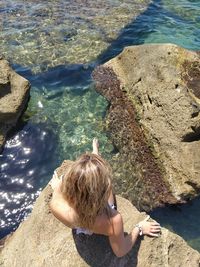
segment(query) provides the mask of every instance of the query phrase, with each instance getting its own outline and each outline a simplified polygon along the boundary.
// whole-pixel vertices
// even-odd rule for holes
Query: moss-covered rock
[[[106,126],[119,152],[114,159],[113,164],[115,171],[115,178],[117,191],[130,199],[138,208],[146,210],[165,204],[181,203],[198,195],[200,191],[200,182],[199,178],[200,160],[199,154],[200,142],[200,105],[198,81],[199,81],[200,59],[199,53],[193,52],[171,44],[154,44],[128,47],[119,55],[102,66],[98,67],[93,74],[96,81],[96,89],[110,101],[110,106],[106,119]]]

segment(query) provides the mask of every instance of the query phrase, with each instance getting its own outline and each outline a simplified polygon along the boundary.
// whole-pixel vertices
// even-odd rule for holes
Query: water
[[[13,63],[18,63],[30,67],[33,72],[36,73],[46,70],[50,67],[65,64],[69,64],[85,63],[96,59],[99,54],[108,47],[111,42],[116,38],[122,26],[128,23],[145,9],[145,3],[149,3],[151,0],[129,0],[125,1],[119,0],[95,0],[97,1],[88,0],[44,1],[40,1],[29,0],[25,5],[23,0],[2,0],[0,3],[0,9],[2,30],[1,49],[6,57],[11,59]]]
[[[12,133],[0,158],[1,164],[0,184],[1,184],[0,203],[1,237],[13,230],[30,211],[33,203],[41,190],[49,180],[55,167],[59,165],[66,158],[72,159],[84,151],[91,149],[91,141],[94,136],[100,138],[101,152],[105,157],[110,158],[115,151],[103,128],[103,120],[107,107],[107,103],[103,97],[98,95],[94,90],[91,78],[91,73],[95,65],[102,63],[121,52],[124,46],[136,44],[172,42],[192,50],[198,50],[200,43],[200,1],[181,0],[176,2],[171,0],[153,1],[145,12],[143,1],[95,1],[95,5],[90,1],[47,1],[29,1],[25,6],[22,0],[9,1],[3,0],[0,4],[0,19],[2,23],[2,37],[0,41],[1,50],[5,56],[9,58],[15,70],[30,80],[32,85],[31,98],[28,108],[16,132]],[[198,198],[189,204],[174,208],[170,207],[153,211],[151,215],[165,226],[181,235],[192,246],[200,251],[200,234],[198,226],[200,221],[200,199]],[[132,11],[138,8],[144,12],[135,19],[137,14]]]
[[[52,173],[58,162],[57,159],[58,154],[56,150],[58,142],[57,137],[50,128],[50,127],[43,123],[34,124],[30,122],[24,122],[19,125],[17,134],[11,135],[6,144],[3,153],[0,157],[1,163],[1,181],[0,202],[1,226],[2,230],[1,235],[7,234],[16,227],[21,220],[31,211],[33,202],[38,195],[40,190],[44,185],[49,174],[50,171]]]
[[[199,197],[194,200],[186,204],[181,206],[169,207],[163,209],[159,208],[151,212],[151,216],[155,219],[160,222],[161,225],[166,227],[167,228],[171,231],[176,233],[184,238],[190,246],[199,251],[200,251],[200,216],[199,212],[200,202],[200,197]]]

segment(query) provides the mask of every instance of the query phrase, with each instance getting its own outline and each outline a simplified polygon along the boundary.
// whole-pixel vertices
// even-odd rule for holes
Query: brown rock
[[[5,140],[5,136],[10,129],[16,125],[17,121],[24,110],[28,101],[30,90],[30,83],[25,79],[12,70],[7,61],[1,58],[0,63],[0,151]]]
[[[182,238],[174,234],[163,228],[162,235],[158,238],[153,238],[145,237],[139,240],[129,254],[121,258],[117,258],[113,253],[109,244],[108,238],[104,236],[94,234],[90,236],[82,234],[76,235],[74,229],[73,231],[58,221],[51,213],[48,205],[52,192],[51,187],[48,185],[40,195],[35,204],[32,212],[28,219],[21,224],[14,234],[7,238],[0,253],[0,266],[5,267],[19,267],[23,266],[40,267],[58,266],[61,267],[83,267],[87,266],[104,267],[115,266],[128,267],[147,267],[156,267],[160,266],[175,267],[188,267],[188,265],[195,267],[199,267],[200,258],[200,254],[188,246]],[[123,217],[125,228],[125,232],[130,232],[136,223],[143,219],[147,215],[139,212],[127,199],[117,196],[118,208]],[[70,162],[66,160],[59,171],[60,175]]]
[[[199,152],[200,144],[199,86],[200,60],[199,53],[193,52],[171,44],[145,45],[128,47],[118,56],[96,69],[93,75],[96,81],[96,89],[107,98],[111,103],[106,120],[106,125],[111,137],[119,152],[114,159],[113,163],[115,170],[115,178],[117,191],[130,199],[138,208],[146,210],[168,203],[170,204],[183,202],[199,194],[200,190],[200,182],[199,178],[200,162]]]

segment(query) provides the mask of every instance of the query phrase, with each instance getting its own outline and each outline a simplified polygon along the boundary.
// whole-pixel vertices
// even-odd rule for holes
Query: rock
[[[128,47],[119,55],[94,71],[93,75],[96,82],[96,90],[105,96],[111,104],[106,119],[106,126],[116,147],[119,151],[112,163],[114,169],[117,192],[129,198],[139,209],[146,210],[167,204],[181,203],[198,195],[200,191],[200,182],[199,178],[200,162],[199,152],[200,146],[200,91],[199,87],[200,75],[200,54],[196,52],[187,50],[172,44],[153,44]]]
[[[1,64],[0,67],[0,98],[9,93],[10,93],[10,85],[9,74],[9,70],[5,64]]]
[[[99,235],[88,236],[83,234],[76,235],[74,229],[73,231],[58,221],[51,213],[48,205],[51,198],[52,192],[51,186],[47,185],[40,195],[35,204],[31,214],[18,228],[14,233],[7,238],[0,253],[0,266],[5,267],[16,267],[27,266],[38,267],[42,266],[44,267],[55,266],[66,267],[105,266],[119,266],[126,267],[133,266],[142,267],[146,266],[151,267],[163,266],[176,267],[188,267],[188,265],[195,267],[199,267],[200,258],[200,254],[196,251],[189,247],[183,239],[175,234],[163,228],[162,235],[158,238],[153,238],[145,237],[139,240],[130,253],[121,258],[117,258],[113,253],[110,247],[109,242],[107,237]],[[123,217],[125,228],[125,232],[130,232],[136,223],[146,217],[145,213],[140,213],[129,201],[117,195],[118,208]],[[62,165],[58,170],[59,176],[66,169],[70,161],[64,161]]]
[[[25,108],[28,101],[30,90],[30,84],[27,80],[16,73],[12,69],[9,65],[8,61],[4,60],[5,59],[0,59],[0,151],[2,148],[2,146],[5,141],[6,134],[11,128],[15,126],[18,120]]]

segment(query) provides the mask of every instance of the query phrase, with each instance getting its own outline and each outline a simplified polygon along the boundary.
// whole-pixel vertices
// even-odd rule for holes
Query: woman
[[[67,226],[71,228],[76,228],[78,233],[82,232],[85,233],[90,234],[94,233],[108,236],[112,249],[117,257],[121,257],[128,253],[135,243],[139,235],[148,235],[153,237],[157,237],[162,229],[157,222],[148,222],[148,218],[138,223],[133,229],[131,233],[125,236],[124,235],[123,223],[121,215],[116,209],[115,199],[112,192],[112,185],[111,181],[112,177],[112,172],[108,163],[99,156],[98,151],[98,143],[97,139],[93,139],[93,152],[81,155],[66,171],[62,179],[58,179],[57,174],[55,173],[50,183],[54,191],[50,205],[51,210],[55,217]]]

